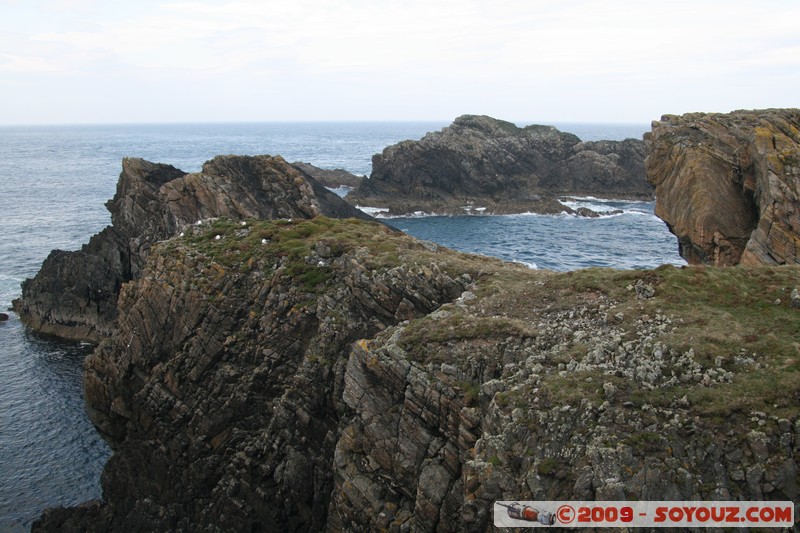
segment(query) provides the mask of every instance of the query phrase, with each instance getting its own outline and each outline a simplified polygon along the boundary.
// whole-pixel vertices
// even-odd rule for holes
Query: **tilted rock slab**
[[[547,273],[492,259],[453,252],[405,236],[376,223],[320,218],[309,220],[240,223],[219,221],[152,247],[141,278],[125,284],[119,299],[120,321],[117,331],[86,360],[84,382],[89,415],[115,451],[102,474],[103,502],[47,512],[31,531],[493,531],[492,508],[496,500],[794,500],[799,497],[800,419],[793,408],[797,387],[787,389],[780,405],[764,405],[758,397],[750,400],[767,412],[716,405],[754,390],[742,385],[768,371],[771,354],[713,359],[670,338],[685,338],[696,325],[657,310],[676,297],[664,288],[666,277],[678,277],[683,288],[702,271],[667,267],[656,271]],[[755,278],[777,279],[774,291],[795,279],[789,268],[737,271],[730,275],[747,286]],[[721,313],[708,321],[739,329],[748,318]],[[774,311],[779,320],[797,323],[798,315],[787,303]],[[686,306],[709,303],[689,294]],[[606,283],[586,283],[599,275]]]
[[[744,264],[800,264],[800,109],[772,109],[716,114],[693,113],[680,116],[666,115],[652,124],[652,132],[645,136],[650,149],[646,162],[648,179],[656,188],[656,213],[678,238],[680,254],[691,264],[727,265]]]
[[[54,510],[38,527],[55,531],[91,522],[94,531],[323,531],[331,519],[330,497],[336,486],[332,466],[339,434],[350,419],[350,407],[341,399],[350,346],[359,338],[368,338],[390,325],[425,314],[458,297],[470,281],[468,277],[451,275],[440,265],[457,256],[454,252],[436,250],[379,224],[318,218],[313,220],[202,228],[195,234],[154,246],[141,279],[126,284],[119,299],[120,319],[116,333],[86,360],[84,383],[88,412],[115,452],[101,476],[106,503],[92,509],[89,517]],[[393,253],[415,258],[398,266]],[[386,240],[397,246],[383,253]]]
[[[98,341],[112,334],[117,316],[117,299],[122,283],[139,278],[149,249],[153,243],[173,236],[188,224],[215,217],[235,219],[309,218],[318,216],[370,218],[342,200],[305,173],[278,157],[264,156],[219,156],[207,162],[199,173],[187,173],[168,165],[158,164],[135,158],[124,158],[115,197],[106,204],[113,224],[95,236],[79,251],[53,251],[44,262],[38,274],[22,284],[22,297],[14,302],[14,308],[24,323],[38,331],[72,339]]]
[[[484,116],[465,115],[457,118],[451,126],[429,134],[417,141],[405,141],[388,147],[374,156],[372,175],[347,197],[349,201],[361,205],[390,208],[395,215],[419,210],[427,212],[460,212],[465,205],[488,207],[488,212],[522,212],[530,210],[547,213],[557,213],[568,209],[555,200],[555,196],[565,194],[652,199],[652,189],[645,180],[644,164],[645,148],[642,140],[583,142],[575,135],[562,132],[551,126],[530,125],[521,129],[511,123]]]

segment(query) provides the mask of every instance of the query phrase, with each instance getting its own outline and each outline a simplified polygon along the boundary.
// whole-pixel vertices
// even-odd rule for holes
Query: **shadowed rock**
[[[667,115],[652,124],[652,132],[646,135],[650,151],[646,161],[648,179],[656,188],[656,213],[677,237],[681,256],[692,264],[726,265],[745,264],[797,264],[800,260],[800,109],[773,109],[716,114],[693,113],[680,116]]]
[[[185,225],[218,216],[233,219],[311,218],[317,216],[370,218],[347,203],[306,174],[278,157],[264,156],[219,156],[205,163],[201,172],[188,174],[169,165],[157,164],[135,158],[124,158],[115,196],[106,205],[111,214],[112,224],[94,237],[78,251],[53,251],[44,262],[38,274],[22,284],[22,297],[13,303],[23,322],[38,331],[68,338],[97,341],[111,334],[117,315],[116,303],[120,288],[126,281],[139,278],[150,247],[153,243],[173,236]]]
[[[358,187],[365,178],[364,176],[358,176],[342,169],[334,169],[332,170],[320,168],[305,162],[294,162],[292,165],[314,178],[325,186],[332,188],[346,187],[353,188]]]
[[[456,119],[452,125],[438,132],[430,133],[418,141],[405,141],[389,147],[374,157],[372,175],[346,198],[359,205],[390,208],[392,214],[412,213],[416,211],[464,214],[466,206],[486,207],[486,213],[508,213],[521,212],[555,213],[572,211],[555,199],[560,195],[591,195],[601,197],[648,199],[652,197],[652,189],[644,179],[644,143],[639,140],[583,142],[575,135],[561,132],[554,127],[534,125],[520,128],[511,123],[484,116],[465,115]]]

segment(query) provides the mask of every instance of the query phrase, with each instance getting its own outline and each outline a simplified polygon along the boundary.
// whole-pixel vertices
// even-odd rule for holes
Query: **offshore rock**
[[[153,243],[173,236],[190,223],[216,217],[227,217],[231,219],[308,218],[318,216],[370,218],[345,202],[309,176],[278,157],[262,156],[219,156],[205,163],[201,172],[189,174],[170,166],[133,158],[124,159],[115,197],[106,204],[111,214],[112,224],[94,237],[78,251],[53,251],[44,262],[38,274],[22,284],[22,297],[13,304],[22,321],[37,331],[68,338],[97,341],[112,334],[117,315],[117,298],[122,285],[127,281],[139,278],[149,249]]]
[[[429,134],[418,141],[405,141],[391,146],[374,156],[371,176],[346,198],[354,204],[390,208],[391,215],[417,212],[462,214],[480,207],[483,213],[509,213],[530,211],[549,214],[572,211],[556,200],[559,195],[590,195],[600,197],[652,199],[652,189],[645,180],[644,164],[645,148],[641,140],[582,142],[577,136],[562,132],[551,126],[534,125],[520,128],[511,123],[484,116],[465,115],[457,118],[451,126]]]
[[[692,113],[680,116],[667,115],[652,123],[652,132],[645,135],[650,149],[646,160],[648,179],[656,188],[656,213],[677,237],[681,256],[692,264],[729,265],[741,264],[797,264],[800,260],[800,109],[769,109],[721,114]]]
[[[358,187],[365,178],[365,176],[358,176],[342,169],[323,169],[306,162],[295,162],[291,164],[312,177],[325,186],[331,188],[339,188],[341,187],[354,188]]]

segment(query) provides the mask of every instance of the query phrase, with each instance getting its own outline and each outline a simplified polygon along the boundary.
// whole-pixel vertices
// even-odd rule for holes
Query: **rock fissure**
[[[306,219],[281,211],[283,220],[241,220],[227,215],[174,230],[172,237],[151,241],[136,278],[120,285],[115,326],[86,362],[84,385],[91,418],[115,450],[103,473],[104,501],[91,507],[48,511],[33,530],[347,531],[490,531],[493,501],[506,499],[669,500],[797,499],[800,426],[794,403],[800,396],[795,340],[800,317],[787,297],[797,280],[797,267],[743,266],[737,269],[660,268],[652,271],[587,270],[565,273],[536,271],[423,243],[375,222],[321,217]],[[231,172],[263,165],[278,173],[283,164],[273,159],[219,158],[203,169],[220,188]],[[275,213],[315,187],[294,169],[264,189],[282,195],[277,183],[291,184]],[[156,192],[132,202],[160,209]],[[715,230],[719,247],[736,237]],[[130,213],[119,205],[115,217]],[[238,208],[253,200],[245,195]]]
[[[799,264],[797,221],[800,213],[799,172],[785,162],[800,156],[800,109],[774,109],[756,111],[738,111],[727,114],[690,114],[681,116],[667,115],[653,124],[652,132],[645,136],[649,154],[645,162],[649,182],[655,187],[657,215],[663,219],[678,239],[680,253],[689,262],[721,266],[739,264]]]

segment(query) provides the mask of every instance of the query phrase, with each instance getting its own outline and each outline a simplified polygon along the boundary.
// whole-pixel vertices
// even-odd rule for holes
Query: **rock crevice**
[[[667,115],[652,124],[652,132],[645,137],[650,150],[646,162],[648,179],[656,191],[656,213],[677,237],[681,255],[691,264],[731,265],[738,264],[797,264],[800,260],[800,144],[800,111],[793,109],[774,109],[715,114],[694,113],[680,116]]]
[[[189,174],[168,165],[152,163],[139,158],[124,158],[115,196],[106,205],[111,215],[112,225],[96,235],[78,252],[54,251],[44,262],[38,274],[22,284],[22,297],[13,304],[22,321],[36,330],[62,337],[98,342],[112,334],[117,315],[117,297],[123,283],[140,278],[149,249],[154,243],[175,236],[184,226],[219,216],[234,219],[310,218],[318,216],[370,218],[342,200],[304,172],[288,164],[281,157],[261,156],[219,156],[204,164],[201,172]]]
[[[601,197],[648,199],[652,197],[652,188],[646,183],[643,163],[645,154],[643,141],[638,140],[583,142],[575,135],[562,132],[551,126],[534,125],[520,128],[511,123],[484,116],[465,115],[456,119],[451,126],[429,134],[417,141],[405,141],[388,147],[373,157],[373,170],[369,178],[347,197],[349,201],[361,205],[389,208],[391,214],[405,214],[420,211],[431,213],[509,213],[530,211],[544,213],[572,212],[557,200],[559,195],[591,195]]]

